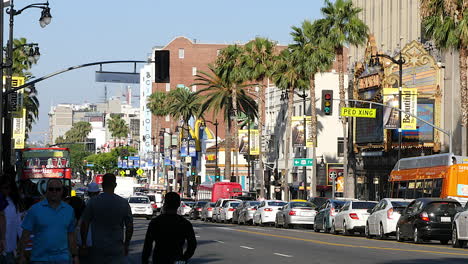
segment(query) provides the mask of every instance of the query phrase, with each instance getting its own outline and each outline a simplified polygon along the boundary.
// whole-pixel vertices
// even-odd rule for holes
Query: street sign
[[[168,171],[168,179],[174,179],[174,171]]]
[[[125,171],[124,170],[120,170],[120,172],[119,172],[121,176],[125,176]]]
[[[140,160],[140,157],[134,156],[129,156],[128,159],[133,161]]]
[[[294,159],[294,161],[293,165],[296,166],[313,166],[313,159],[299,158],[298,159]]]
[[[342,107],[340,113],[341,116],[357,117],[370,118],[376,118],[376,109],[362,108],[356,108],[346,107]]]
[[[87,165],[85,166],[90,167],[94,167],[94,164],[92,163],[87,163]]]
[[[136,173],[141,176],[141,174],[142,176],[144,172],[141,168],[137,170]]]

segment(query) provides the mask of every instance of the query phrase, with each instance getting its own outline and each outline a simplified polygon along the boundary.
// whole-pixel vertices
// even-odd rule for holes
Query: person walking
[[[99,195],[100,191],[98,184],[94,182],[93,182],[88,185],[88,187],[87,191],[89,198],[90,199],[91,199]]]
[[[33,205],[24,218],[22,225],[23,230],[20,242],[19,250],[20,254],[20,264],[26,263],[25,254],[25,247],[32,234],[33,236],[33,245],[31,256],[31,263],[35,264],[39,263],[69,264],[73,261],[74,264],[79,264],[78,253],[75,237],[75,217],[72,207],[61,200],[64,188],[62,181],[58,179],[50,179],[47,183],[47,187],[45,195],[45,199]]]
[[[82,243],[82,251],[88,251],[89,255],[90,263],[97,263],[95,264],[108,263],[117,264],[124,263],[128,254],[129,245],[133,234],[133,219],[131,209],[127,200],[115,194],[114,192],[116,185],[117,187],[115,174],[108,173],[103,176],[102,188],[104,192],[94,198],[89,200],[82,217],[81,233]],[[90,224],[92,228],[92,246],[85,244]]]
[[[146,234],[142,254],[142,264],[148,264],[152,249],[152,261],[156,264],[172,264],[178,261],[188,261],[193,255],[197,246],[197,243],[193,227],[191,223],[183,217],[177,214],[177,209],[180,205],[181,201],[180,196],[174,192],[168,192],[164,198],[164,203],[161,214],[152,220],[149,224]],[[187,242],[187,247],[184,253],[183,250],[185,242]],[[153,251],[153,242],[155,246]]]
[[[0,183],[0,192],[6,199],[8,206],[4,209],[6,230],[5,233],[5,248],[3,252],[2,257],[0,257],[0,263],[5,264],[11,264],[15,263],[15,252],[21,231],[21,213],[20,198],[16,184],[13,180],[12,176],[8,174],[1,178]]]
[[[0,253],[4,253],[6,249],[6,231],[7,233],[6,224],[7,226],[6,221],[5,210],[9,204],[5,196],[0,191]]]

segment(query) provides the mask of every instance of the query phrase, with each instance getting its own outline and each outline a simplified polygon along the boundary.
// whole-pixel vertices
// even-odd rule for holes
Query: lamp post
[[[214,123],[213,122],[208,120],[204,120],[204,122],[207,122],[213,124],[215,126],[215,153],[216,157],[215,166],[215,174],[218,174],[219,173],[218,160],[218,128],[219,122],[218,124],[217,118]],[[216,178],[217,175],[215,175]]]
[[[172,144],[173,133],[165,131],[166,130],[161,130],[160,132],[164,134],[165,133],[169,135],[170,137],[170,163],[171,171],[173,171],[174,175],[174,184],[176,187],[176,177],[174,168],[172,165],[173,159],[172,150],[173,142]],[[172,192],[172,187],[169,183],[169,176],[167,172],[166,175],[167,186],[169,190],[169,192]],[[164,155],[164,159],[166,158]]]
[[[379,57],[382,57],[388,59],[399,66],[399,107],[397,107],[401,110],[399,112],[398,137],[398,159],[399,161],[401,157],[402,141],[402,132],[401,125],[402,111],[401,113],[402,105],[402,93],[403,65],[407,62],[403,59],[402,54],[400,49],[398,60],[388,55],[384,54],[380,54],[372,55],[370,64],[373,65],[381,65],[380,60],[379,62]]]
[[[309,96],[305,93],[305,89],[304,88],[302,95],[296,93],[303,101],[303,122],[304,144],[303,148],[304,152],[304,158],[307,158],[307,131],[306,112],[306,98]],[[308,197],[307,184],[307,167],[305,166],[303,167],[304,187],[304,198],[306,201]]]
[[[19,10],[14,9],[14,1],[10,0],[10,7],[6,11],[9,16],[9,38],[6,51],[6,64],[3,64],[3,53],[0,57],[0,62],[2,64],[0,76],[1,88],[3,87],[3,68],[7,68],[5,91],[12,90],[13,50],[13,38],[14,16],[18,15],[27,9],[32,8],[37,8],[42,9],[41,16],[39,20],[40,26],[43,28],[48,25],[51,21],[52,16],[51,16],[48,2],[31,4]],[[5,104],[1,101],[2,106],[0,108],[0,117],[4,118],[4,138],[0,141],[0,158],[3,162],[3,169],[1,166],[2,171],[12,171],[13,168],[11,160],[12,154],[12,120],[11,116],[8,112],[8,107],[2,107],[8,105],[9,99],[5,97]],[[0,11],[2,14],[0,18],[3,23],[3,0],[0,6]],[[0,43],[3,48],[3,26],[2,24],[0,31],[2,38]],[[0,94],[3,101],[3,90]],[[2,125],[0,125],[0,131],[2,131]],[[37,56],[39,52],[37,48]]]

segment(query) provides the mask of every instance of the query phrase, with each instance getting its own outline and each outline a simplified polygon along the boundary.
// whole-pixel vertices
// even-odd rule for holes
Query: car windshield
[[[185,205],[188,206],[192,206],[196,203],[194,202],[190,202],[184,201]]]
[[[129,203],[148,203],[150,202],[148,198],[146,197],[132,197],[129,199]]]
[[[230,203],[230,207],[235,208],[237,208],[238,207],[240,203]]]
[[[274,201],[272,202],[268,202],[268,206],[283,206],[287,203],[286,202]]]
[[[391,203],[393,207],[406,207],[409,203],[409,202],[393,201]]]
[[[290,205],[292,208],[299,207],[308,207],[312,208],[316,207],[311,203],[307,202],[291,202]]]
[[[377,203],[373,202],[353,202],[352,204],[352,208],[355,209],[370,209],[374,207]]]
[[[196,207],[202,207],[206,204],[208,203],[206,202],[197,202]]]
[[[260,204],[260,202],[249,202],[249,204],[247,205],[252,206],[256,206]]]
[[[457,213],[458,212],[462,211],[462,207],[459,203],[451,202],[433,202],[429,204],[428,204],[425,210],[428,214],[441,215],[450,214],[448,215],[453,215]]]

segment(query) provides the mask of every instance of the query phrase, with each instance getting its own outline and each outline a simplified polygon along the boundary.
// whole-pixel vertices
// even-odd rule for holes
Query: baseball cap
[[[88,190],[86,191],[91,192],[98,192],[100,191],[99,187],[97,183],[92,182],[92,184],[91,182],[88,186]]]

